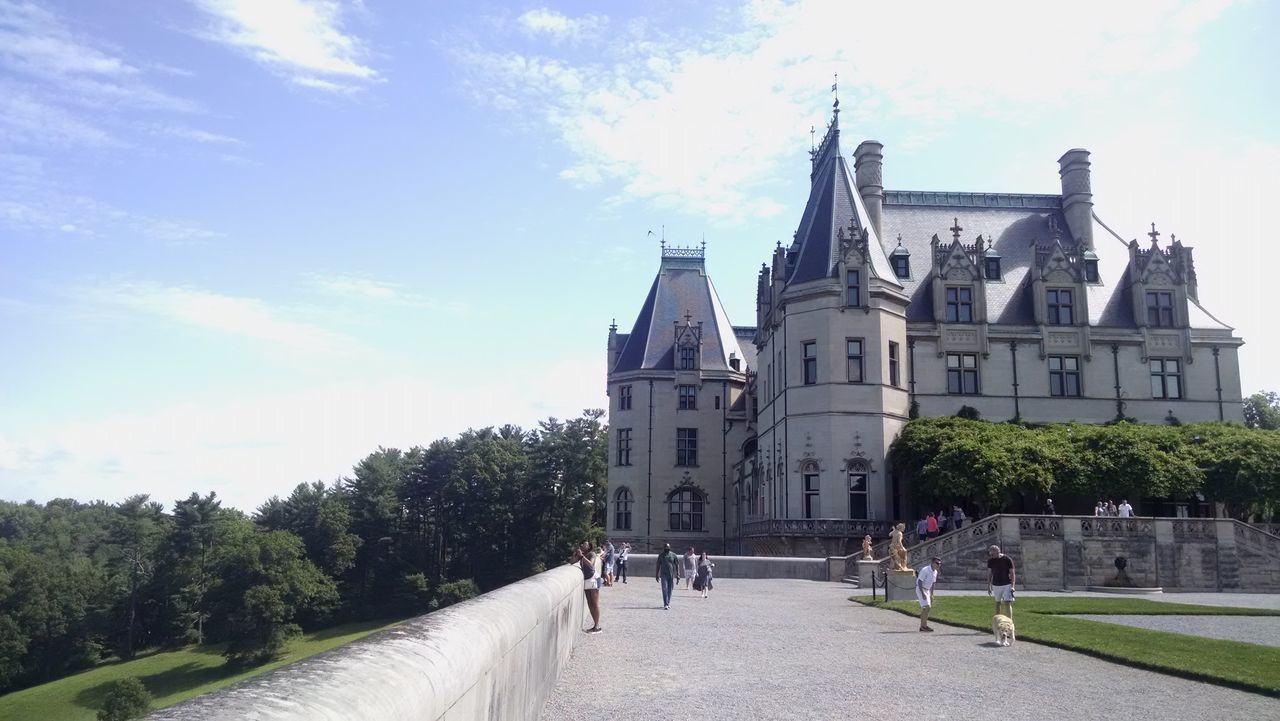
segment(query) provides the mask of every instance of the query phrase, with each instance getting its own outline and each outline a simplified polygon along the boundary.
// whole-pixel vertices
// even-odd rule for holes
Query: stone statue
[[[890,546],[891,570],[900,571],[909,571],[906,550],[902,541],[905,529],[905,524],[900,523],[895,526],[890,535]]]
[[[862,544],[862,560],[873,560],[872,547],[872,537],[869,535],[865,535]]]

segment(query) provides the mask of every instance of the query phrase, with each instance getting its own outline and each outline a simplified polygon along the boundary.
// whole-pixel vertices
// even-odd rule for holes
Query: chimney
[[[1059,159],[1063,209],[1068,228],[1074,238],[1089,250],[1094,250],[1092,215],[1092,196],[1091,189],[1089,151],[1082,149],[1073,149],[1068,151]]]
[[[881,235],[881,214],[884,197],[882,179],[882,144],[873,140],[866,140],[859,144],[854,153],[855,173],[855,181],[868,215],[867,222],[874,230],[878,239]]]

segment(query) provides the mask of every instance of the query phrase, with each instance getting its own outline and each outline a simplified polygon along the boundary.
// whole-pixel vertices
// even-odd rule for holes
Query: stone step
[[[858,577],[854,576],[846,576],[841,579],[843,583],[849,584],[856,588],[860,588],[860,581]]]

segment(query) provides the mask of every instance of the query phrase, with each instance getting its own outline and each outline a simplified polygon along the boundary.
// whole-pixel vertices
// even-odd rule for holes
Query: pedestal
[[[916,573],[912,570],[902,571],[888,570],[886,595],[887,601],[906,600],[915,600]]]
[[[872,579],[873,574],[877,572],[881,561],[873,560],[857,560],[857,575],[859,582],[859,588],[868,589],[872,587],[873,580]]]

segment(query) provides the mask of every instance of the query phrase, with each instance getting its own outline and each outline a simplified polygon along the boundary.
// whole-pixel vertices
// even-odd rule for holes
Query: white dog
[[[1016,638],[1014,622],[1012,618],[1001,614],[993,615],[992,626],[992,631],[997,645],[1002,646],[1009,646]]]

